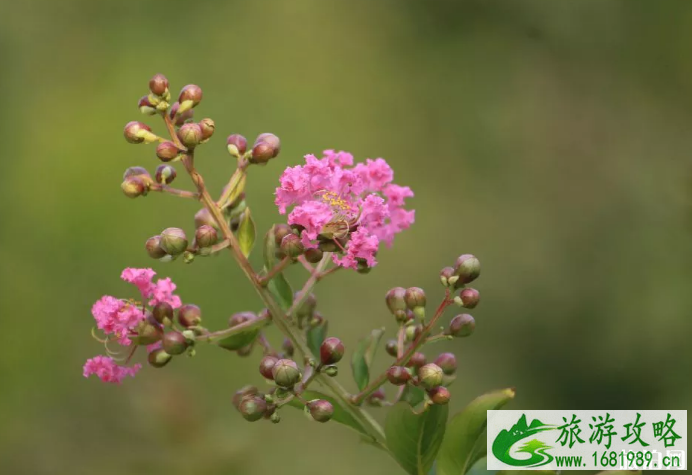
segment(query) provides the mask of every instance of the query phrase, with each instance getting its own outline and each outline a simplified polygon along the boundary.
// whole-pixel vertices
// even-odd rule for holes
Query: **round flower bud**
[[[405,312],[407,308],[405,299],[406,289],[400,287],[396,287],[388,291],[386,295],[386,303],[388,308],[392,314],[396,316],[398,321],[403,321],[406,315]]]
[[[174,143],[170,141],[166,141],[157,145],[156,154],[159,159],[164,162],[168,162],[178,157],[180,153],[180,151]]]
[[[177,175],[176,169],[169,165],[164,164],[157,166],[155,173],[155,179],[157,183],[162,184],[169,184],[173,182]]]
[[[391,366],[387,371],[387,379],[393,384],[399,386],[406,384],[411,378],[411,374],[410,374],[405,367],[399,366]]]
[[[146,250],[150,257],[156,259],[160,259],[166,256],[166,252],[161,248],[160,243],[160,236],[157,235],[152,237],[147,240],[145,246]]]
[[[383,388],[381,387],[367,397],[366,402],[373,406],[381,406],[383,401],[386,399],[386,394]]]
[[[475,289],[471,288],[466,288],[461,291],[459,295],[464,307],[469,309],[473,309],[479,304],[480,298],[479,292]]]
[[[143,179],[137,176],[129,176],[122,182],[121,187],[122,190],[125,195],[130,198],[135,198],[141,196],[145,196],[148,191],[148,187]]]
[[[191,84],[183,87],[179,95],[178,101],[180,104],[179,112],[185,111],[195,107],[201,102],[203,95],[202,91],[200,87],[196,85]]]
[[[161,302],[157,303],[152,310],[152,315],[156,322],[160,324],[165,326],[169,326],[172,322],[173,318],[173,309],[171,305],[167,302]]]
[[[289,359],[279,359],[272,368],[272,376],[277,385],[284,388],[290,388],[300,381],[302,375],[296,363]]]
[[[151,182],[151,177],[147,169],[143,167],[135,166],[133,167],[128,167],[125,171],[123,175],[123,181],[129,177],[137,177],[143,180],[147,184]]]
[[[480,274],[480,262],[476,257],[470,254],[464,254],[459,257],[456,262],[454,272],[459,278],[458,284],[464,284],[469,283],[476,279]]]
[[[217,224],[215,220],[207,208],[201,208],[195,215],[194,219],[195,223],[195,227],[198,228],[204,225],[210,226],[219,231]]]
[[[333,337],[329,337],[324,340],[320,347],[320,360],[323,365],[331,365],[340,361],[344,355],[345,349],[343,344],[340,339]]]
[[[207,225],[202,225],[196,229],[195,236],[195,241],[199,247],[204,248],[210,247],[214,245],[218,240],[218,234],[216,230],[211,226]]]
[[[294,346],[291,340],[285,337],[282,343],[282,348],[287,356],[289,357],[293,356],[293,355],[295,351]]]
[[[253,146],[252,153],[250,157],[250,162],[257,164],[266,164],[270,159],[274,157],[274,149],[268,144],[264,142],[261,142]]]
[[[187,237],[182,229],[178,228],[168,228],[161,232],[161,239],[160,244],[163,250],[168,254],[175,256],[183,253],[187,249],[188,243]]]
[[[301,304],[298,308],[295,309],[295,315],[300,318],[311,317],[314,315],[316,309],[317,303],[317,299],[314,293],[310,293]],[[301,296],[300,292],[296,292],[294,295],[294,301],[300,300]]]
[[[440,367],[433,363],[422,366],[418,371],[418,375],[422,386],[427,389],[432,389],[442,384],[443,377],[444,373]]]
[[[457,368],[457,363],[455,355],[452,353],[447,352],[441,354],[435,359],[434,363],[441,368],[445,375],[451,375],[455,373]]]
[[[422,332],[423,328],[424,327],[420,324],[416,325],[408,325],[406,328],[405,333],[406,341],[413,341],[419,337]]]
[[[251,321],[258,317],[252,312],[246,311],[244,312],[238,312],[233,314],[229,319],[229,327],[233,327],[246,322]]]
[[[388,354],[393,357],[397,357],[398,349],[398,343],[397,341],[392,339],[392,340],[387,341],[386,346],[385,344],[385,349]]]
[[[332,404],[325,400],[311,400],[307,405],[311,415],[315,421],[324,423],[330,420],[334,412],[334,408]]]
[[[213,134],[215,130],[215,124],[213,120],[209,118],[203,118],[199,123],[200,128],[202,132],[202,140],[205,141],[209,140]]]
[[[280,149],[280,142],[279,138],[275,135],[270,133],[262,133],[256,138],[255,145],[262,143],[269,145],[273,149],[273,153],[272,158],[276,157],[279,153]]]
[[[279,358],[272,356],[266,356],[260,361],[259,371],[263,377],[269,380],[273,380],[273,375],[272,370]]]
[[[456,337],[463,337],[470,336],[475,329],[475,319],[471,315],[467,314],[461,314],[456,316],[451,320],[450,325],[448,331],[449,334]]]
[[[197,305],[191,304],[187,304],[182,306],[178,309],[178,320],[181,326],[187,328],[197,326],[201,323],[201,309]]]
[[[270,417],[270,421],[275,424],[279,423],[281,420],[281,419],[280,415],[276,412],[274,412]]]
[[[302,255],[305,249],[300,237],[294,234],[288,234],[282,239],[280,249],[283,254],[292,258],[296,258],[301,255]]]
[[[431,400],[434,404],[440,405],[444,405],[448,403],[451,397],[451,395],[448,389],[442,386],[437,387],[432,389],[427,392]]]
[[[324,367],[321,371],[325,374],[330,377],[336,377],[338,374],[338,370],[337,366],[333,365],[329,365],[329,366]]]
[[[239,134],[232,134],[227,137],[227,148],[229,153],[233,156],[238,158],[245,154],[247,147],[247,139],[243,136]]]
[[[251,397],[257,395],[259,391],[255,386],[248,385],[243,387],[237,391],[235,393],[232,400],[233,405],[238,410],[243,399],[247,397]]]
[[[427,360],[426,356],[420,352],[414,353],[406,364],[407,367],[411,367],[416,369],[420,368],[426,364]]]
[[[174,331],[170,331],[165,334],[163,338],[162,345],[164,350],[168,353],[172,355],[179,355],[185,352],[188,346],[188,343],[186,339],[180,332]]]
[[[320,250],[316,248],[312,248],[305,251],[305,257],[307,261],[314,264],[319,262],[322,260],[323,256],[323,251]]]
[[[256,396],[249,396],[251,397],[246,397],[239,403],[239,410],[244,419],[251,422],[261,419],[267,409],[267,404],[264,399]]]
[[[188,120],[192,119],[194,114],[192,109],[180,110],[180,102],[175,102],[171,107],[169,115],[170,119],[173,120],[176,126],[180,126],[184,124]]]
[[[154,350],[148,354],[148,359],[147,357],[148,362],[152,367],[157,368],[161,368],[165,366],[172,358],[172,356],[164,351],[164,350],[160,348]]]
[[[138,103],[138,107],[141,113],[145,115],[155,115],[157,111],[156,106],[152,104],[147,95],[141,97]]]
[[[275,245],[280,246],[282,241],[284,237],[290,234],[293,234],[293,230],[289,225],[282,223],[274,225],[274,231]]]
[[[201,127],[197,124],[193,123],[187,123],[182,125],[179,129],[177,133],[178,137],[183,145],[185,145],[188,149],[193,148],[201,142],[203,136]]]
[[[124,129],[124,138],[130,143],[137,144],[145,142],[149,143],[157,140],[157,136],[152,133],[150,127],[143,123],[138,121],[132,121],[127,123]]]
[[[168,91],[169,83],[167,78],[162,74],[158,73],[151,78],[149,82],[149,88],[152,93],[158,96],[162,96]]]
[[[414,311],[418,308],[425,307],[426,303],[426,296],[424,290],[415,286],[410,288],[406,289],[404,296],[405,303],[408,308]]]
[[[148,318],[139,322],[136,328],[137,335],[129,338],[136,344],[141,345],[149,345],[155,343],[161,339],[163,335],[163,332],[158,324],[151,321],[152,320]]]

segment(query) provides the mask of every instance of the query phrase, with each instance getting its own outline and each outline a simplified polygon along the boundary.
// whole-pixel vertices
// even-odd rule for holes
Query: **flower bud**
[[[153,308],[152,313],[153,317],[157,323],[166,326],[170,326],[173,320],[173,309],[171,305],[167,302],[162,302],[157,303]]]
[[[423,326],[420,324],[416,324],[418,325],[408,325],[405,330],[405,333],[406,341],[413,341],[419,337],[423,330]]]
[[[316,248],[312,248],[305,251],[305,257],[308,262],[313,263],[313,264],[318,263],[322,260],[323,256],[323,251],[320,250]]]
[[[283,254],[292,258],[296,258],[304,253],[305,249],[300,237],[294,234],[288,234],[282,239],[280,249]]]
[[[130,143],[137,144],[145,142],[146,143],[150,143],[159,140],[157,136],[151,132],[151,128],[142,122],[136,121],[132,121],[127,123],[124,129],[124,138]]]
[[[183,253],[187,249],[188,241],[183,230],[179,228],[168,228],[161,232],[160,244],[163,250],[168,254],[175,256]]]
[[[175,102],[171,107],[169,115],[170,119],[173,120],[176,126],[180,126],[184,124],[188,120],[192,119],[194,114],[192,110],[188,109],[183,111],[180,110],[180,102]]]
[[[141,179],[148,184],[152,182],[151,176],[146,168],[137,166],[128,167],[123,174],[123,181],[129,177],[136,177]]]
[[[217,224],[215,220],[210,212],[207,208],[201,208],[195,215],[194,219],[195,223],[195,227],[198,228],[204,225],[210,226],[219,231]]]
[[[196,85],[191,84],[183,87],[179,95],[178,102],[181,103],[177,113],[181,113],[188,110],[193,108],[201,102],[203,95],[202,91],[200,87]]]
[[[178,148],[173,142],[169,141],[165,141],[157,145],[156,152],[157,157],[163,162],[167,162],[171,161],[175,159],[179,156],[181,151]]]
[[[447,352],[441,354],[435,359],[434,363],[441,368],[445,375],[451,375],[455,373],[457,369],[457,363],[455,355],[452,353]]]
[[[274,149],[268,144],[264,142],[261,142],[253,146],[252,153],[249,159],[250,163],[259,164],[266,164],[274,155]]]
[[[392,339],[392,340],[387,341],[386,346],[385,344],[385,349],[388,354],[393,357],[397,357],[398,349],[398,343],[397,341]]]
[[[331,419],[334,412],[334,408],[332,404],[325,400],[321,400],[313,400],[308,402],[307,407],[309,409],[310,413],[314,420],[323,423],[328,421]]]
[[[137,176],[129,176],[122,182],[121,187],[122,190],[125,195],[130,198],[135,198],[141,196],[146,196],[148,191],[148,187],[143,179]]]
[[[373,406],[382,406],[382,404],[386,398],[386,394],[383,388],[381,387],[367,397],[366,402]]]
[[[408,308],[415,311],[415,309],[421,307],[425,307],[426,303],[426,296],[424,290],[420,288],[416,287],[412,287],[405,290],[404,298],[405,302]]]
[[[330,365],[325,367],[321,370],[324,374],[325,374],[330,377],[336,377],[338,374],[338,367],[334,365]]]
[[[179,129],[177,133],[178,137],[183,145],[185,145],[188,149],[192,149],[201,142],[203,136],[201,127],[195,123],[187,123],[182,125]]]
[[[274,225],[274,231],[273,229],[275,241],[276,246],[280,246],[282,241],[284,237],[288,235],[293,234],[292,228],[288,225],[283,223],[278,224]]]
[[[138,103],[138,108],[142,114],[151,116],[156,114],[157,110],[155,105],[151,103],[147,95],[141,97]]]
[[[182,306],[178,309],[178,320],[181,326],[187,328],[197,326],[201,323],[201,309],[197,305],[191,304],[187,304]]]
[[[246,311],[244,312],[238,312],[233,314],[229,319],[229,327],[233,327],[246,322],[251,321],[258,317],[252,312]]]
[[[295,315],[299,318],[312,318],[315,312],[317,304],[317,300],[316,296],[312,293],[310,293],[301,304],[300,306],[295,309]],[[300,300],[301,296],[300,292],[296,292],[294,295],[294,301]]]
[[[295,350],[294,346],[292,342],[289,338],[284,338],[283,342],[282,343],[282,348],[287,356],[289,357],[293,356]]]
[[[463,305],[465,308],[472,309],[476,307],[480,301],[480,297],[479,293],[476,289],[470,288],[466,288],[461,291],[459,295]]]
[[[236,354],[241,357],[247,357],[251,355],[252,351],[254,348],[254,342],[253,342],[249,344],[236,350]]]
[[[149,345],[158,342],[163,337],[163,332],[158,324],[148,319],[146,319],[139,322],[136,328],[137,335],[129,338],[136,344],[141,345]]]
[[[279,359],[272,368],[272,376],[277,385],[284,388],[290,388],[300,381],[302,375],[296,363],[289,359]]]
[[[407,367],[415,368],[416,369],[420,368],[426,364],[427,360],[426,356],[420,352],[414,353],[406,364]]]
[[[149,256],[155,259],[160,259],[166,256],[166,252],[161,248],[160,243],[160,236],[157,235],[150,238],[146,241],[145,247],[147,252]]]
[[[170,331],[165,334],[163,338],[162,345],[164,350],[168,353],[172,355],[179,355],[185,352],[188,347],[188,343],[186,339],[180,332],[174,331]]]
[[[448,389],[442,386],[437,387],[432,389],[427,392],[431,400],[434,404],[440,405],[444,405],[448,403],[451,397],[451,395]]]
[[[273,412],[270,417],[270,421],[275,424],[279,423],[281,420],[281,419],[280,415],[276,412]]]
[[[158,96],[164,96],[168,90],[169,84],[168,79],[162,74],[158,73],[151,78],[149,82],[149,88],[152,93]]]
[[[456,337],[463,337],[470,336],[475,329],[475,319],[471,315],[467,314],[461,314],[456,316],[451,320],[448,331],[449,334]]]
[[[256,396],[259,392],[257,387],[249,385],[243,387],[237,391],[235,393],[232,400],[233,405],[239,410],[241,401],[248,397]]]
[[[158,348],[149,353],[147,358],[148,362],[152,367],[157,368],[161,368],[165,366],[173,357],[162,349]]]
[[[200,248],[205,248],[213,246],[218,240],[218,234],[216,230],[211,226],[207,225],[202,225],[196,229],[195,236],[195,241]]]
[[[432,389],[442,384],[443,376],[444,373],[440,367],[433,363],[422,366],[418,371],[418,375],[422,386],[427,389]]]
[[[320,347],[320,360],[323,365],[331,365],[340,361],[344,355],[345,349],[343,344],[340,339],[333,337],[329,337],[324,340]]]
[[[157,166],[155,173],[155,179],[157,183],[162,184],[169,184],[173,182],[177,175],[176,169],[169,165],[164,164]]]
[[[239,158],[244,155],[247,149],[247,139],[243,136],[239,134],[232,134],[227,137],[227,148],[229,153],[234,157]]]
[[[257,138],[255,142],[255,146],[261,143],[264,143],[268,145],[272,148],[273,152],[272,158],[276,157],[279,153],[280,149],[280,142],[279,138],[275,135],[270,133],[261,133]]]
[[[203,118],[199,123],[200,128],[202,132],[202,141],[205,142],[210,139],[213,134],[215,130],[215,124],[213,120],[209,118]]]
[[[464,254],[457,259],[454,274],[459,277],[458,283],[463,284],[469,283],[476,279],[480,274],[480,262],[476,257],[470,254]]]
[[[410,374],[405,367],[399,366],[391,366],[387,371],[387,379],[393,384],[399,386],[406,384],[411,378],[411,374]]]
[[[451,267],[444,267],[440,272],[440,280],[442,284],[442,285],[446,287],[450,285],[448,281],[450,277],[454,276],[454,269]]]
[[[397,319],[397,321],[404,321],[406,316],[405,312],[407,308],[405,299],[406,289],[400,287],[396,287],[388,291],[386,295],[386,302],[387,306],[390,311]]]
[[[267,409],[267,404],[264,399],[256,396],[249,396],[251,397],[246,397],[239,403],[239,411],[245,420],[252,422],[261,419]]]
[[[260,361],[259,371],[261,375],[265,378],[269,380],[273,380],[273,375],[272,370],[279,358],[272,356],[266,356]]]

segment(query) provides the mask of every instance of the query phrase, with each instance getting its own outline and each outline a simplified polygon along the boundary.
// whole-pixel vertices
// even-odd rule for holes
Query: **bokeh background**
[[[273,132],[282,138],[282,154],[266,168],[252,170],[247,192],[261,231],[280,220],[271,196],[284,167],[300,163],[304,154],[331,148],[350,150],[358,158],[385,157],[394,168],[396,181],[414,188],[417,223],[379,256],[380,264],[369,276],[343,272],[320,284],[318,305],[349,349],[372,327],[395,327],[383,304],[383,294],[393,286],[422,286],[434,302],[442,296],[437,273],[462,253],[475,253],[483,263],[476,333],[470,338],[430,348],[429,357],[442,350],[457,351],[461,367],[453,391],[453,411],[490,388],[517,387],[514,409],[689,409],[692,395],[690,378],[692,187],[692,4],[684,1],[322,1],[24,1],[0,0],[0,139],[2,146],[0,253],[0,472],[10,474],[267,474],[341,474],[400,473],[395,463],[337,424],[317,425],[286,408],[281,425],[245,423],[229,403],[234,390],[247,383],[262,384],[256,369],[258,352],[246,360],[210,346],[159,371],[148,368],[118,387],[82,378],[81,365],[103,348],[90,337],[92,303],[103,294],[132,295],[118,275],[125,266],[148,266],[174,279],[184,300],[202,305],[207,326],[221,328],[233,311],[260,309],[259,301],[228,256],[169,265],[150,261],[142,248],[146,238],[171,225],[191,230],[195,203],[157,194],[131,201],[118,190],[124,168],[135,164],[155,169],[154,146],[131,146],[121,138],[124,123],[141,118],[135,104],[156,71],[170,78],[174,95],[186,83],[201,84],[206,98],[195,113],[215,119],[218,133],[199,153],[198,165],[213,190],[219,190],[234,166],[224,149],[226,134]],[[288,273],[296,284],[305,274],[294,268]],[[353,389],[345,363],[341,380]],[[176,184],[188,188],[185,175]]]

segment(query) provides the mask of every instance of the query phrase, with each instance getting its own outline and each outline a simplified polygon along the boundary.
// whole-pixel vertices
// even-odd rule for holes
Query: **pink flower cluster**
[[[329,239],[349,237],[343,256],[333,255],[334,262],[341,266],[356,269],[359,261],[371,267],[377,264],[375,256],[381,241],[391,245],[395,235],[414,223],[415,211],[404,209],[405,199],[414,195],[411,189],[392,183],[394,173],[385,160],[380,158],[353,165],[353,157],[349,152],[326,150],[320,160],[313,155],[305,155],[305,165],[286,168],[280,179],[280,186],[276,190],[275,202],[281,214],[285,214],[290,206],[294,206],[288,217],[288,224],[302,226],[301,237],[306,248],[318,247],[318,238]]]
[[[132,343],[128,337],[136,333],[136,327],[145,317],[143,306],[133,302],[106,295],[97,301],[92,308],[92,314],[98,327],[106,335],[111,335],[121,346],[128,346]],[[155,305],[160,302],[168,302],[174,309],[181,306],[181,298],[174,294],[176,287],[170,278],[160,279],[153,283],[153,277],[157,274],[151,269],[126,268],[121,275],[122,279],[135,285],[139,290],[143,299],[151,306]],[[127,376],[133,376],[140,369],[141,365],[136,365],[132,367],[119,366],[111,357],[98,356],[88,360],[84,366],[83,373],[85,377],[95,374],[104,382],[120,383]]]

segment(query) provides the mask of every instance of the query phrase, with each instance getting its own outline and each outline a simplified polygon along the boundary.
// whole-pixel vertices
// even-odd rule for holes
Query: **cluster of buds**
[[[203,330],[200,326],[201,322],[201,311],[199,307],[193,304],[185,304],[174,311],[173,307],[166,302],[161,302],[153,307],[151,314],[151,323],[157,326],[162,332],[160,339],[160,347],[154,348],[149,352],[148,359],[149,364],[156,368],[160,368],[168,364],[173,357],[187,353],[187,354],[194,357],[194,346],[196,338]],[[173,325],[176,318],[180,327]]]

